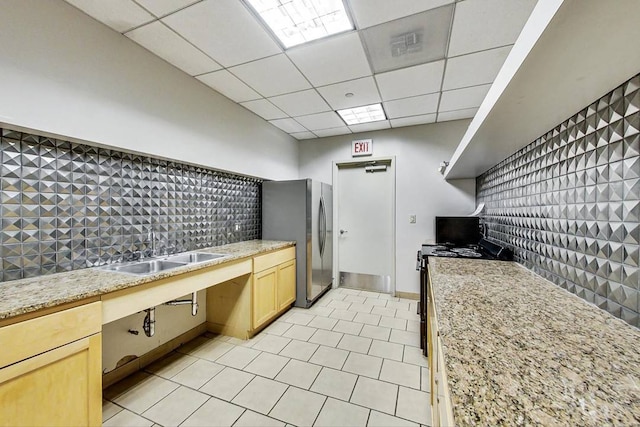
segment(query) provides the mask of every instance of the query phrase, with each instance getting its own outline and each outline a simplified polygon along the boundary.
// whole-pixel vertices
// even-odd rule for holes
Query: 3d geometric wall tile
[[[547,279],[635,326],[640,326],[640,76],[637,75],[574,115],[478,177],[476,181],[477,202],[486,204],[483,218],[489,238],[504,244],[514,250],[516,260]]]
[[[0,240],[2,244],[0,282],[105,264],[150,254],[149,230],[154,229],[158,240],[157,247],[162,251],[176,252],[259,238],[261,234],[261,180],[231,174],[194,166],[53,139],[0,128]]]

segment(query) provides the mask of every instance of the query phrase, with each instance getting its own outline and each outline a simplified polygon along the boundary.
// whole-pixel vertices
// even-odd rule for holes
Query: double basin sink
[[[131,262],[110,264],[100,268],[104,270],[141,276],[146,276],[184,266],[189,265],[197,264],[230,256],[223,254],[200,252],[190,252],[164,256],[159,258],[152,258]]]

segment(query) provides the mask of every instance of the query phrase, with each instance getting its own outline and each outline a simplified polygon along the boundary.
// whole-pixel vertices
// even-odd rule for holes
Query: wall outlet
[[[414,224],[416,223],[416,215],[410,215],[409,218],[409,223]]]
[[[239,232],[241,228],[241,223],[235,223],[234,226],[234,230],[235,232]]]

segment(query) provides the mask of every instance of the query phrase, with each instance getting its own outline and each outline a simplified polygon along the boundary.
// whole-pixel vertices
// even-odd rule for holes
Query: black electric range
[[[475,244],[456,244],[448,243],[428,244],[422,245],[421,250],[417,254],[417,268],[420,272],[420,301],[418,307],[418,313],[420,317],[421,347],[425,356],[428,356],[427,351],[427,308],[428,258],[433,257],[462,258],[468,259],[491,260],[509,261],[513,260],[513,252],[502,246],[481,238],[479,242]]]

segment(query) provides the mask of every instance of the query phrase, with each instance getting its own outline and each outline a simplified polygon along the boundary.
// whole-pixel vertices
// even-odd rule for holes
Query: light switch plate
[[[414,224],[416,223],[416,215],[410,215],[409,218],[409,223]]]

